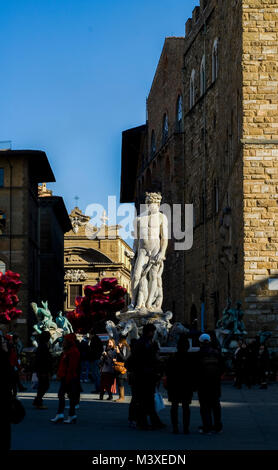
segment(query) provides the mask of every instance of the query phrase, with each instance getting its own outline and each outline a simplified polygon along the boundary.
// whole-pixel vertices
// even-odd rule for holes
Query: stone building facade
[[[63,311],[64,305],[64,234],[72,228],[71,222],[62,197],[53,195],[44,183],[39,188],[39,203],[40,217],[39,219],[40,227],[40,297],[43,301],[48,300],[48,305],[54,318],[59,311]]]
[[[30,306],[30,301],[38,302],[40,298],[40,255],[39,212],[38,183],[43,181],[54,182],[55,179],[45,153],[41,151],[27,150],[2,150],[0,154],[0,172],[2,176],[0,180],[0,212],[2,221],[0,235],[0,266],[2,271],[11,270],[19,273],[23,284],[19,292],[20,302],[18,306],[23,312],[22,317],[18,319],[16,329],[26,345],[35,316]]]
[[[84,295],[84,287],[87,285],[95,285],[101,278],[108,277],[116,277],[120,285],[126,288],[128,293],[126,300],[128,304],[130,295],[130,275],[131,265],[130,260],[131,250],[128,244],[118,234],[119,226],[109,226],[105,224],[105,217],[103,218],[104,223],[99,227],[94,226],[89,223],[90,218],[83,214],[79,208],[75,207],[69,215],[72,225],[72,229],[65,234],[64,241],[64,258],[65,280],[65,300],[64,311],[72,311],[75,307],[75,296]]]
[[[204,328],[214,328],[229,298],[234,302],[241,299],[245,313],[245,323],[251,337],[265,326],[273,331],[273,338],[278,340],[278,229],[275,217],[278,210],[278,134],[278,100],[277,96],[278,78],[277,58],[278,14],[276,0],[201,0],[186,23],[185,38],[166,38],[161,56],[147,101],[147,121],[143,126],[123,132],[121,202],[141,203],[145,191],[160,190],[167,203],[194,204],[194,239],[192,249],[183,252],[174,250],[173,240],[169,240],[169,247],[164,273],[164,308],[173,310],[177,320],[189,322],[197,315]]]

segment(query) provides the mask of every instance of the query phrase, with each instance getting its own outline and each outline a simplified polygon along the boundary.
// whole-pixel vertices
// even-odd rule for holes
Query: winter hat
[[[210,342],[211,340],[210,335],[206,334],[202,334],[199,338],[199,342],[203,343],[204,342]]]

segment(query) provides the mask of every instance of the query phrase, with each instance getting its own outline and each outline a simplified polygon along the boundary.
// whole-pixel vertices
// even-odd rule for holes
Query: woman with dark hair
[[[55,423],[62,421],[65,423],[70,424],[76,422],[77,417],[75,413],[76,405],[78,404],[80,393],[80,353],[76,344],[76,337],[74,333],[72,333],[65,336],[63,346],[64,351],[60,361],[57,376],[60,378],[61,382],[60,388],[58,393],[59,403],[57,414],[51,421]],[[70,402],[69,416],[67,420],[64,420],[65,398],[66,393],[68,394]]]
[[[189,347],[189,342],[186,336],[181,336],[177,345],[177,351],[168,361],[166,368],[166,385],[168,393],[168,400],[172,403],[171,408],[171,420],[174,434],[179,434],[178,421],[178,411],[179,403],[182,403],[183,413],[183,430],[184,434],[189,434],[190,414],[190,404],[192,399],[194,388],[194,369],[193,356],[188,353]]]
[[[114,361],[117,355],[116,350],[116,345],[114,339],[110,338],[107,343],[105,351],[102,354],[100,361],[101,376],[100,383],[100,400],[102,400],[105,392],[106,390],[108,394],[108,400],[112,400],[113,397],[112,394],[114,391],[115,372],[114,369]]]
[[[128,358],[130,354],[130,347],[125,338],[126,337],[120,337],[118,344],[116,348],[116,361],[120,363],[124,364],[125,362]],[[119,392],[119,398],[114,401],[119,402],[123,402],[125,397],[124,388],[124,383],[127,379],[127,373],[122,374],[121,372],[116,372],[116,379]]]

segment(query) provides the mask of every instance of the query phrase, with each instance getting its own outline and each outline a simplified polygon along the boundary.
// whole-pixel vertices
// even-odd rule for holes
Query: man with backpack
[[[203,334],[199,337],[200,347],[199,353],[198,351],[196,376],[197,382],[197,387],[200,406],[200,412],[203,425],[199,428],[199,432],[203,434],[209,434],[213,431],[217,433],[221,432],[223,427],[221,419],[221,406],[220,402],[221,390],[221,377],[224,371],[224,364],[220,352],[212,347],[211,342],[211,337],[207,334]]]

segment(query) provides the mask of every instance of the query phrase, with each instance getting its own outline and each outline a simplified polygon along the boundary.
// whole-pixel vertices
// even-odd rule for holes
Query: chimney
[[[192,18],[189,18],[186,23],[185,26],[185,31],[187,37],[190,33],[192,29]]]
[[[192,17],[193,21],[194,24],[198,22],[200,14],[200,7],[198,6],[196,6],[193,11],[192,13]]]

